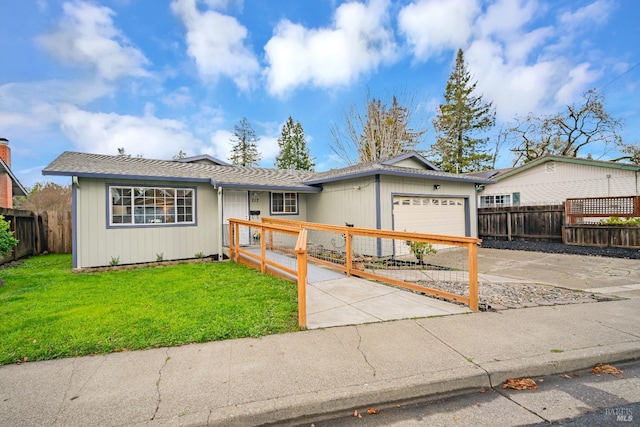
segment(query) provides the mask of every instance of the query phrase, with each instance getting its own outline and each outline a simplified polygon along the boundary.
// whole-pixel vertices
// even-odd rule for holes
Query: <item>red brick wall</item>
[[[12,182],[10,176],[5,172],[3,170],[0,174],[0,207],[13,208],[12,199]],[[5,141],[0,140],[0,157],[7,165],[9,168],[11,165],[11,153],[10,148],[5,139]]]

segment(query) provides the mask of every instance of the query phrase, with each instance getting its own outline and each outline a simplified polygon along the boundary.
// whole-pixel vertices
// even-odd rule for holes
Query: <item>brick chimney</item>
[[[10,176],[3,168],[0,172],[0,207],[13,208],[12,199],[12,181]],[[4,138],[0,138],[0,157],[9,169],[11,166],[11,153],[8,139]]]

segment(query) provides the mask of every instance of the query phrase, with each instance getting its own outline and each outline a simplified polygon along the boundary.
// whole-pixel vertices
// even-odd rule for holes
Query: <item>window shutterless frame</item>
[[[107,185],[107,224],[109,228],[190,225],[196,225],[196,189],[192,187],[168,187],[117,185]]]
[[[271,214],[276,215],[294,215],[298,214],[299,210],[298,205],[298,193],[294,192],[271,192],[270,202],[271,206],[270,207]]]

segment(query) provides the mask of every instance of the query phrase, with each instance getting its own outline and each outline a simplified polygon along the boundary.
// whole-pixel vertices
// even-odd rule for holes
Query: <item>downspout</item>
[[[223,232],[224,234],[223,225],[223,212],[222,201],[223,191],[222,187],[218,186],[217,189],[217,193],[218,197],[217,202],[217,216],[218,238],[218,260],[221,261],[223,260]],[[214,188],[216,188],[215,185],[214,183]]]

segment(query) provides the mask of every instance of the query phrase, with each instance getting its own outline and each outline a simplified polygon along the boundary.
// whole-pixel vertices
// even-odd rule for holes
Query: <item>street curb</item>
[[[383,380],[373,383],[289,396],[218,409],[210,413],[206,424],[232,427],[239,426],[271,425],[291,426],[324,419],[329,419],[341,412],[347,415],[356,408],[362,410],[372,407],[378,408],[401,402],[435,399],[464,394],[493,386],[497,388],[508,378],[533,377],[554,375],[586,369],[594,366],[598,363],[619,363],[636,360],[640,360],[640,346],[638,342],[628,342],[613,346],[582,349],[558,353],[551,353],[547,356],[534,356],[521,359],[494,362],[441,372],[430,373],[398,379]],[[197,421],[193,426],[206,425]]]
[[[241,426],[270,424],[287,425],[297,425],[311,418],[315,420],[343,411],[347,413],[358,407],[369,407],[376,404],[405,401],[418,398],[427,398],[431,396],[450,395],[490,386],[486,372],[476,366],[470,365],[460,369],[428,373],[404,378],[383,380],[375,382],[290,396],[218,409],[209,418],[210,425],[231,426]]]
[[[493,387],[497,387],[507,379],[512,378],[546,376],[572,372],[594,367],[597,363],[619,363],[640,360],[640,342],[628,342],[602,347],[594,347],[569,351],[561,353],[551,353],[547,356],[538,355],[520,359],[491,362],[480,366],[488,372]]]

